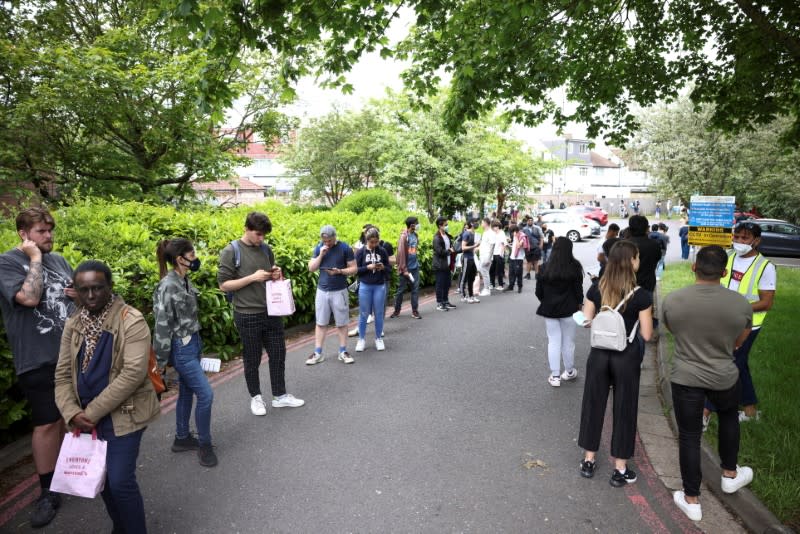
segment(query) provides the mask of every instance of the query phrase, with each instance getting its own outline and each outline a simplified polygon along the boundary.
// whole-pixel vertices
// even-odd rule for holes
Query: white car
[[[591,235],[591,225],[586,219],[576,214],[561,210],[556,211],[552,211],[542,216],[542,222],[547,224],[548,229],[553,231],[556,237],[564,236],[574,243],[584,238],[589,238]]]

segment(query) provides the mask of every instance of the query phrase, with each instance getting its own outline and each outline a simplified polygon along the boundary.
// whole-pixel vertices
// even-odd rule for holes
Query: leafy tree
[[[195,47],[188,40],[175,37],[170,26],[154,16],[155,3],[144,2],[51,2],[28,0],[1,11],[0,23],[7,31],[0,40],[4,60],[0,60],[0,140],[0,179],[5,182],[29,181],[46,196],[54,183],[63,194],[72,191],[122,196],[181,198],[191,195],[191,182],[229,178],[238,159],[231,150],[243,142],[242,133],[255,129],[270,131],[274,137],[281,122],[277,109],[281,88],[265,57],[240,51],[235,56],[221,57],[210,53],[207,47]],[[231,96],[249,96],[249,104],[233,133],[222,129],[225,108],[210,109],[198,105],[211,78],[223,79]]]
[[[300,130],[296,142],[286,146],[282,158],[287,167],[300,176],[295,185],[294,191],[295,197],[306,194],[315,199],[324,199],[330,206],[334,206],[347,194],[360,189],[368,187],[374,183],[378,156],[373,140],[373,134],[379,127],[378,118],[369,110],[360,112],[342,111],[337,109],[318,119],[313,119],[308,126]]]
[[[672,105],[662,105],[640,112],[641,131],[629,148],[628,155],[632,156],[654,176],[659,193],[664,196],[677,196],[687,203],[693,194],[712,195],[733,195],[742,207],[758,206],[762,212],[792,220],[800,220],[800,189],[795,178],[800,170],[800,153],[780,143],[781,134],[789,127],[790,119],[784,117],[749,132],[728,135],[713,128],[714,110],[709,106],[696,107],[685,98]]]
[[[205,11],[198,0],[182,0],[174,13],[189,28],[229,36],[232,32],[221,32],[229,24],[238,25],[240,38],[265,49],[275,50],[284,57],[284,76],[290,80],[314,68],[329,75],[330,81],[345,84],[341,73],[348,70],[364,51],[380,49],[382,55],[396,54],[413,62],[405,78],[409,87],[422,96],[438,91],[442,70],[452,74],[451,90],[446,109],[446,122],[452,130],[499,104],[507,105],[515,118],[531,125],[550,116],[559,127],[574,121],[588,124],[590,138],[602,132],[615,144],[621,144],[635,131],[635,118],[629,110],[633,102],[644,106],[675,97],[682,86],[694,81],[693,101],[716,103],[711,123],[727,131],[748,130],[752,122],[763,124],[784,113],[794,118],[786,137],[796,145],[800,140],[800,4],[783,0],[674,0],[666,3],[652,0],[540,0],[372,0],[281,2],[247,2],[222,0],[222,13]],[[395,50],[388,49],[384,33],[400,6],[408,6],[416,12],[416,25],[409,38]],[[577,106],[575,112],[564,111],[551,96],[551,91],[563,87]]]

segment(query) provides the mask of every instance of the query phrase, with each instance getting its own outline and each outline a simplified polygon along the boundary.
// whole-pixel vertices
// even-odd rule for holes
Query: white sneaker
[[[252,414],[258,416],[265,416],[267,412],[266,407],[261,395],[257,395],[252,397],[250,407]]]
[[[756,421],[760,420],[761,412],[759,409],[754,416],[749,416],[743,411],[739,411],[738,417],[740,423],[745,422]]]
[[[348,331],[348,337],[354,337],[358,335],[358,328],[357,326],[352,329]]]
[[[383,339],[379,338],[375,339],[375,344],[376,350],[380,351],[384,351],[385,349],[385,345]]]
[[[293,395],[287,393],[278,397],[273,397],[272,402],[272,407],[275,408],[290,407],[294,408],[303,406],[306,402],[304,400],[295,398]]]
[[[576,369],[574,368],[568,371],[565,370],[560,376],[561,380],[568,381],[574,380],[578,377],[578,373]]]
[[[367,322],[367,324],[370,324],[374,322],[374,315],[370,314],[368,317]]]
[[[706,432],[708,429],[710,422],[711,415],[703,415],[702,418],[702,432]]]
[[[549,384],[554,387],[559,387],[561,384],[561,380],[559,376],[555,376],[551,375],[548,379]]]
[[[347,351],[344,351],[339,353],[338,359],[344,363],[346,364],[350,364],[354,363],[354,360]]]
[[[490,290],[485,288],[481,292],[480,290],[479,296],[486,297],[484,296],[489,296],[491,295],[491,291]]]
[[[313,352],[308,358],[305,363],[307,365],[313,365],[318,364],[323,362],[325,358],[322,354],[322,353],[317,354],[319,353]]]
[[[365,340],[360,338],[357,342],[355,349],[356,352],[363,352],[365,349]]]
[[[737,474],[735,478],[730,478],[723,476],[721,480],[722,491],[729,494],[734,493],[751,482],[753,479],[753,471],[750,467],[744,466],[737,466]]]
[[[480,301],[478,297],[472,297],[472,303],[480,303]]]
[[[699,503],[695,504],[691,504],[686,501],[684,492],[680,490],[679,491],[675,491],[673,495],[676,506],[685,513],[688,518],[693,521],[700,521],[702,517],[701,505]]]
[[[465,296],[461,296],[461,302],[468,302],[471,300],[469,300],[470,298]]]

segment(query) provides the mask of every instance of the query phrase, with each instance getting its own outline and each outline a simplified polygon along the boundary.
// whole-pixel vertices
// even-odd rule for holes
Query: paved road
[[[310,369],[302,364],[310,348],[301,341],[288,352],[287,379],[290,391],[308,402],[302,409],[270,409],[266,417],[252,417],[242,376],[237,371],[216,378],[213,429],[220,465],[212,470],[200,467],[192,453],[172,454],[169,449],[174,429],[174,405],[168,405],[163,416],[144,435],[139,472],[151,533],[304,532],[694,532],[694,527],[672,506],[670,497],[639,448],[632,464],[641,475],[638,483],[622,490],[609,486],[608,436],[604,440],[598,474],[590,481],[577,474],[581,453],[576,443],[588,339],[587,331],[579,332],[577,342],[578,381],[554,389],[547,384],[546,341],[542,319],[536,316],[532,283],[520,294],[495,295],[447,313],[435,312],[429,297],[422,307],[423,321],[415,321],[404,315],[386,322],[386,351],[355,354],[356,363],[348,367],[332,358]],[[109,532],[111,527],[101,500],[67,498],[58,518],[43,533]],[[0,528],[4,532],[29,532],[26,509]],[[591,256],[598,243],[596,239],[575,246],[579,257]],[[546,467],[524,468],[527,460],[540,460]],[[336,347],[331,337],[325,347],[330,356]],[[262,382],[268,383],[266,364],[262,365]]]

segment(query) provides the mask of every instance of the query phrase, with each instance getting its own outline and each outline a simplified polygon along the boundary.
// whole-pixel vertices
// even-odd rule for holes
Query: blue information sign
[[[708,196],[696,196],[691,199],[689,214],[689,227],[711,227],[732,228],[734,221],[735,197],[729,196],[712,197]]]

